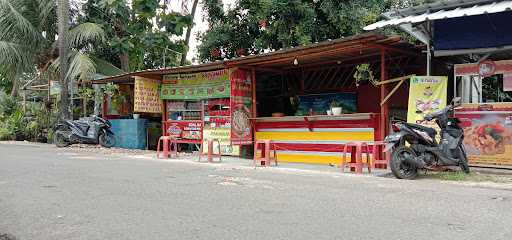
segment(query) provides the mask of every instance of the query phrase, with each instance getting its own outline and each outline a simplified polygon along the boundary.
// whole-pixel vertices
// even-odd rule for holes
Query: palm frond
[[[91,79],[96,72],[96,66],[89,54],[84,53],[75,50],[71,50],[68,55],[69,67],[66,76],[67,79],[73,81],[78,79],[83,80],[87,80]],[[54,74],[58,74],[60,70],[60,64],[61,58],[59,57],[53,61],[49,68],[50,71]]]
[[[68,42],[70,46],[77,47],[85,45],[83,44],[101,42],[105,41],[105,33],[103,29],[100,25],[93,23],[87,22],[76,26],[69,31],[68,36]]]
[[[84,53],[80,52],[76,52],[72,58],[71,57],[69,68],[67,75],[70,79],[75,79],[86,80],[91,79],[96,72],[96,67],[89,54]]]
[[[25,42],[36,43],[41,36],[37,30],[32,24],[30,20],[26,18],[20,10],[25,8],[21,1],[0,0],[0,36],[11,38],[16,38],[23,37]]]
[[[31,65],[31,58],[34,56],[30,52],[26,51],[26,47],[20,44],[2,40],[0,40],[0,65],[8,66],[8,68],[24,68]]]
[[[38,4],[38,8],[39,14],[38,19],[40,20],[40,24],[42,28],[48,24],[55,24],[56,20],[56,11],[55,13],[56,5],[55,0],[37,0]]]

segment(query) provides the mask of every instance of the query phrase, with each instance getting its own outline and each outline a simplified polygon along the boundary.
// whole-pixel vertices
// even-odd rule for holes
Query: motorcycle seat
[[[80,129],[83,133],[87,133],[87,132],[89,128],[89,124],[83,122],[75,121],[74,120],[73,124]]]
[[[437,131],[435,129],[427,127],[417,124],[408,123],[408,125],[412,128],[422,131],[426,132],[427,134],[431,136],[435,136],[437,133]]]

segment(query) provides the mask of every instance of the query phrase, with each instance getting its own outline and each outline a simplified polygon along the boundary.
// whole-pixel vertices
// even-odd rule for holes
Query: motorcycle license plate
[[[391,150],[395,144],[396,143],[387,143],[383,151],[383,152],[387,152]]]

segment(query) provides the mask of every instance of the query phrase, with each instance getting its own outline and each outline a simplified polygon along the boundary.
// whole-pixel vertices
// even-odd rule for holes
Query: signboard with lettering
[[[140,77],[135,77],[134,98],[134,112],[157,113],[161,113],[162,109],[162,104],[159,95],[159,89],[160,81],[158,80]]]
[[[229,69],[223,69],[221,70],[189,74],[180,74],[164,75],[164,83],[161,90],[161,99],[170,100],[197,100],[213,98],[228,98],[230,95]]]

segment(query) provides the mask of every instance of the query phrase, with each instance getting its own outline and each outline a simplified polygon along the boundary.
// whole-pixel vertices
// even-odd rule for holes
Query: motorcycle
[[[95,116],[90,117],[85,117],[75,121],[69,120],[65,120],[58,123],[55,128],[54,141],[57,147],[65,147],[75,143],[98,144],[98,143],[102,146],[108,148],[114,146],[115,142],[114,134],[111,129],[112,125],[109,121]]]
[[[391,171],[396,178],[403,179],[412,179],[416,178],[420,169],[429,170],[437,170],[442,169],[448,166],[459,166],[466,173],[470,173],[466,152],[463,144],[464,134],[463,129],[459,126],[460,120],[453,117],[453,112],[454,108],[460,105],[460,98],[454,98],[450,104],[444,108],[425,115],[424,119],[427,121],[435,120],[440,129],[440,142],[436,141],[437,130],[417,124],[412,124],[402,120],[394,121],[392,125],[394,132],[386,137],[383,141],[386,143],[385,152],[392,150],[390,164]]]

